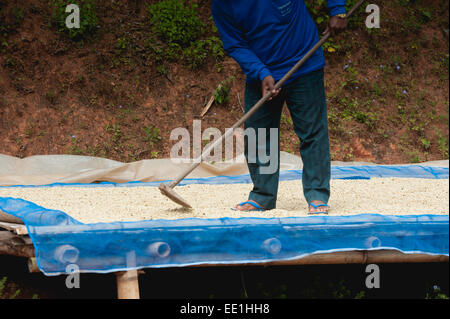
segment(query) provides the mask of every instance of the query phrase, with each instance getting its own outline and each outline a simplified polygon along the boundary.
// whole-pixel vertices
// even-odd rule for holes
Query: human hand
[[[270,76],[265,77],[262,82],[262,95],[263,97],[267,95],[270,92],[272,92],[272,96],[268,99],[271,100],[275,97],[280,93],[281,89],[275,90],[275,81],[273,77],[269,75]]]
[[[338,16],[334,16],[330,18],[328,25],[326,29],[323,33],[323,35],[327,34],[328,32],[332,33],[329,35],[333,36],[338,34],[345,30],[347,26],[347,20]]]

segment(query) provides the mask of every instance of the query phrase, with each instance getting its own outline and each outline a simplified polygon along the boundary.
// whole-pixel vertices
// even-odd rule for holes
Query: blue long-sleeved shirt
[[[318,30],[306,7],[304,0],[213,0],[212,7],[212,14],[224,46],[227,53],[238,62],[246,76],[248,82],[263,80],[267,75],[272,75],[277,82],[319,41]],[[301,75],[320,69],[325,66],[325,60],[321,47],[291,78],[291,81]],[[331,16],[345,12],[346,0],[327,0]]]

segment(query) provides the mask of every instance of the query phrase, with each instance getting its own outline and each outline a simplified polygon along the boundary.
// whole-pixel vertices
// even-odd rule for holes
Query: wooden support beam
[[[10,255],[20,257],[31,257],[35,255],[34,250],[34,246],[33,246],[30,238],[25,236],[19,236],[9,231],[0,231],[0,255]]]
[[[13,232],[18,235],[27,235],[28,233],[28,231],[25,225],[21,224],[12,223],[6,222],[0,222],[0,228],[2,228]]]
[[[216,264],[206,264],[196,265],[192,267],[231,266],[279,266],[302,265],[337,264],[360,264],[383,263],[420,263],[443,262],[449,262],[449,256],[441,255],[417,254],[407,254],[394,250],[373,250],[369,251],[365,250],[359,251],[348,251],[329,253],[323,253],[310,255],[305,257],[291,260],[285,260],[269,262],[257,263]]]
[[[139,285],[138,276],[138,270],[129,270],[131,271],[116,272],[117,288],[117,295],[118,299],[140,299]]]
[[[0,222],[5,222],[19,224],[24,224],[24,222],[19,218],[4,212],[1,209],[0,212]]]
[[[17,235],[10,231],[4,231],[0,230],[0,242],[9,242],[14,245],[32,245],[32,241],[30,237],[26,236]]]
[[[27,245],[17,246],[13,245],[13,246],[0,242],[0,255],[7,255],[19,257],[29,257],[34,256],[34,246],[32,245]]]
[[[40,270],[37,263],[37,259],[34,257],[32,257],[28,259],[27,263],[28,269],[30,273],[36,273],[40,272]]]
[[[17,236],[12,233],[13,232],[7,231],[0,231],[0,242],[3,241],[9,241],[15,237]]]

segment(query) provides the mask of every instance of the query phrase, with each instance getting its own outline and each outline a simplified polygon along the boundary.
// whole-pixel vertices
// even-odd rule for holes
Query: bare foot
[[[239,205],[239,204],[235,206],[235,209],[241,211],[255,211],[260,209],[248,203],[241,205]],[[254,203],[258,206],[264,209],[266,209],[254,201],[250,200],[247,202],[251,202]]]
[[[309,213],[328,213],[329,209],[329,207],[327,206],[320,206],[316,208],[312,205],[309,205]],[[321,201],[316,200],[314,201],[310,202],[316,206],[319,205],[324,205],[325,203]]]

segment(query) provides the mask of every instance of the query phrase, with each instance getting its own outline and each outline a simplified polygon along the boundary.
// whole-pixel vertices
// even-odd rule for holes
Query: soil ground
[[[245,78],[236,62],[227,56],[219,62],[211,58],[194,71],[181,61],[157,62],[146,44],[152,32],[144,1],[98,1],[99,28],[95,33],[80,41],[72,41],[51,22],[51,8],[46,1],[0,1],[1,19],[10,26],[4,37],[0,57],[0,153],[20,157],[42,154],[69,154],[99,156],[126,162],[152,158],[168,157],[171,147],[177,142],[169,140],[171,131],[179,126],[192,132],[193,120],[198,119],[203,108],[220,82],[233,75],[234,79],[229,102],[224,105],[214,104],[202,120],[202,128],[215,127],[223,132],[241,117]],[[332,160],[367,161],[390,164],[448,159],[448,1],[406,1],[396,0],[381,5],[381,29],[364,28],[364,13],[350,26],[348,31],[328,43],[325,49],[327,62],[326,80]],[[281,150],[299,154],[299,142],[293,130],[289,114],[286,109],[282,119]],[[210,1],[191,1],[199,4],[198,12],[203,21],[210,24]],[[125,38],[128,44],[124,49],[118,48],[117,43]]]

